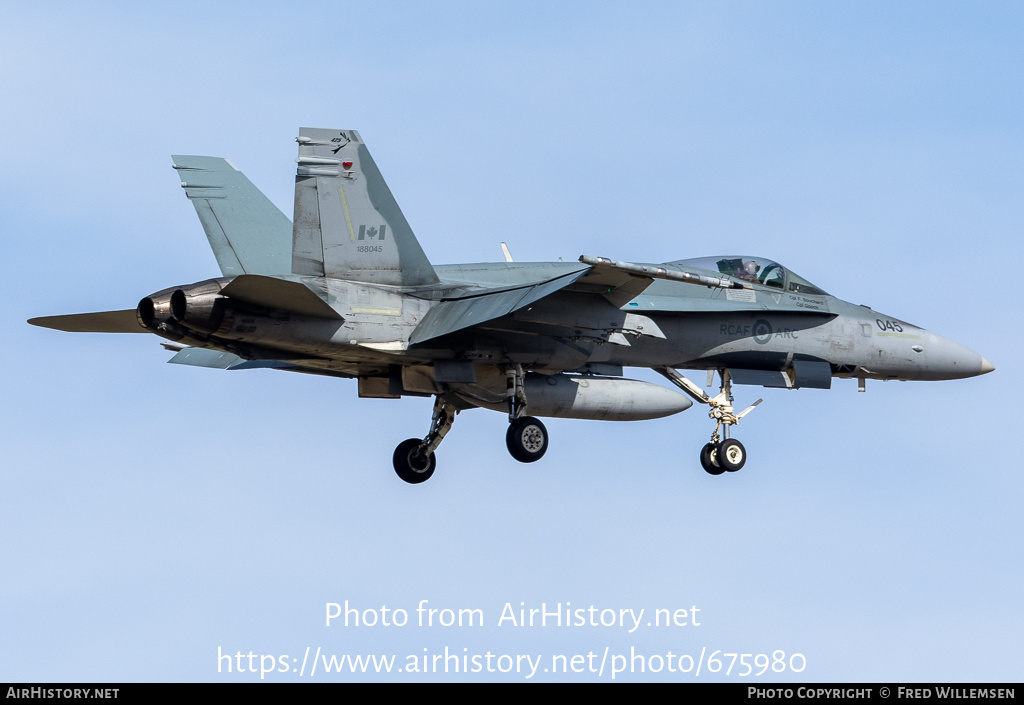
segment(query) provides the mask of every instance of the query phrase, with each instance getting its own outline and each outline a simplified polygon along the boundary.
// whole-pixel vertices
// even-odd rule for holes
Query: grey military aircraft
[[[161,290],[143,298],[135,309],[33,318],[33,325],[73,332],[153,333],[165,339],[172,363],[233,370],[263,368],[356,379],[359,397],[395,399],[405,396],[435,397],[429,433],[399,443],[392,458],[395,471],[407,483],[423,483],[435,470],[437,449],[460,411],[478,407],[508,413],[507,448],[521,462],[538,461],[548,449],[548,433],[538,417],[617,420],[653,419],[681,412],[696,402],[707,406],[715,430],[699,454],[702,467],[713,476],[743,468],[748,453],[729,431],[762,400],[738,413],[733,406],[733,383],[783,388],[830,388],[832,378],[856,378],[862,392],[867,380],[941,380],[971,377],[993,371],[993,365],[972,350],[892,316],[840,300],[773,260],[749,256],[725,256],[647,264],[582,255],[577,262],[516,263],[503,243],[504,263],[431,265],[357,131],[303,128],[299,136],[293,224],[225,158],[174,155],[174,166],[203,226],[223,276]],[[628,367],[655,369],[681,391],[621,376]],[[708,387],[717,371],[720,391],[712,397],[678,370],[707,370]]]

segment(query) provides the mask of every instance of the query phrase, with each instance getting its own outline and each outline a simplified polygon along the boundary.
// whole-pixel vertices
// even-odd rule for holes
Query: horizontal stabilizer
[[[135,309],[127,310],[39,317],[27,320],[30,324],[47,328],[68,332],[125,333],[144,333],[148,332],[138,321]]]
[[[216,157],[175,155],[173,167],[177,172],[187,196],[191,201],[201,221],[222,273],[226,276],[245,274],[279,275],[291,273],[291,253],[292,225],[288,218],[228,160]]]
[[[244,275],[237,277],[221,290],[221,294],[230,298],[271,309],[282,310],[313,317],[329,319],[339,319],[343,318],[327,302],[302,283],[275,278],[256,275]]]

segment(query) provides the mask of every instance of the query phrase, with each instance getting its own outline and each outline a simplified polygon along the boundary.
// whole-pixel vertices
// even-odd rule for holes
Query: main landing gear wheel
[[[534,462],[542,458],[548,448],[548,434],[543,424],[537,418],[527,416],[518,418],[510,422],[506,436],[506,444],[511,455],[517,460],[524,463]]]
[[[434,453],[423,453],[423,440],[414,438],[402,442],[397,447],[393,456],[393,463],[395,471],[401,479],[410,484],[418,484],[424,482],[430,478],[436,467],[436,457]]]
[[[424,439],[408,439],[397,446],[393,456],[393,466],[400,479],[411,484],[418,484],[426,481],[431,477],[436,467],[436,458],[435,451],[451,427],[458,410],[440,394],[435,397],[430,431]]]

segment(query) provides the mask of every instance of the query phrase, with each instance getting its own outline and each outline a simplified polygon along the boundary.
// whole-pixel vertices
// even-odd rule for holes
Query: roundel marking
[[[760,319],[753,324],[752,332],[755,342],[762,345],[767,343],[772,339],[773,331],[771,324],[766,319]]]

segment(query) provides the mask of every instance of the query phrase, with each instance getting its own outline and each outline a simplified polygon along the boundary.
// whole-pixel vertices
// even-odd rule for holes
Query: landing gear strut
[[[542,458],[548,448],[548,434],[543,424],[536,418],[524,415],[527,403],[524,384],[525,374],[521,365],[515,364],[506,368],[507,380],[507,395],[509,407],[509,427],[506,434],[506,445],[513,458],[524,463],[534,462]]]
[[[761,398],[738,414],[734,413],[731,376],[726,368],[718,370],[722,381],[719,394],[712,398],[696,385],[671,367],[654,368],[698,402],[710,405],[709,416],[717,422],[710,441],[701,449],[700,462],[705,471],[713,475],[738,471],[744,466],[747,455],[745,448],[738,440],[729,438],[729,428],[738,423],[740,419],[762,402]]]
[[[408,439],[397,446],[393,456],[393,465],[396,472],[401,479],[410,484],[419,484],[430,478],[436,467],[435,451],[453,424],[455,416],[458,412],[442,395],[436,395],[432,418],[431,430],[424,439]]]
[[[506,435],[506,445],[511,455],[520,462],[530,463],[542,459],[548,447],[548,433],[543,424],[536,418],[525,415],[527,404],[525,385],[525,372],[521,364],[513,364],[506,367],[507,381],[507,396],[509,412],[509,425]],[[458,410],[454,404],[446,399],[444,394],[437,394],[435,398],[430,432],[422,440],[414,438],[406,440],[398,445],[393,455],[393,465],[397,475],[404,481],[411,484],[420,484],[431,477],[436,467],[435,451],[452,426]]]

